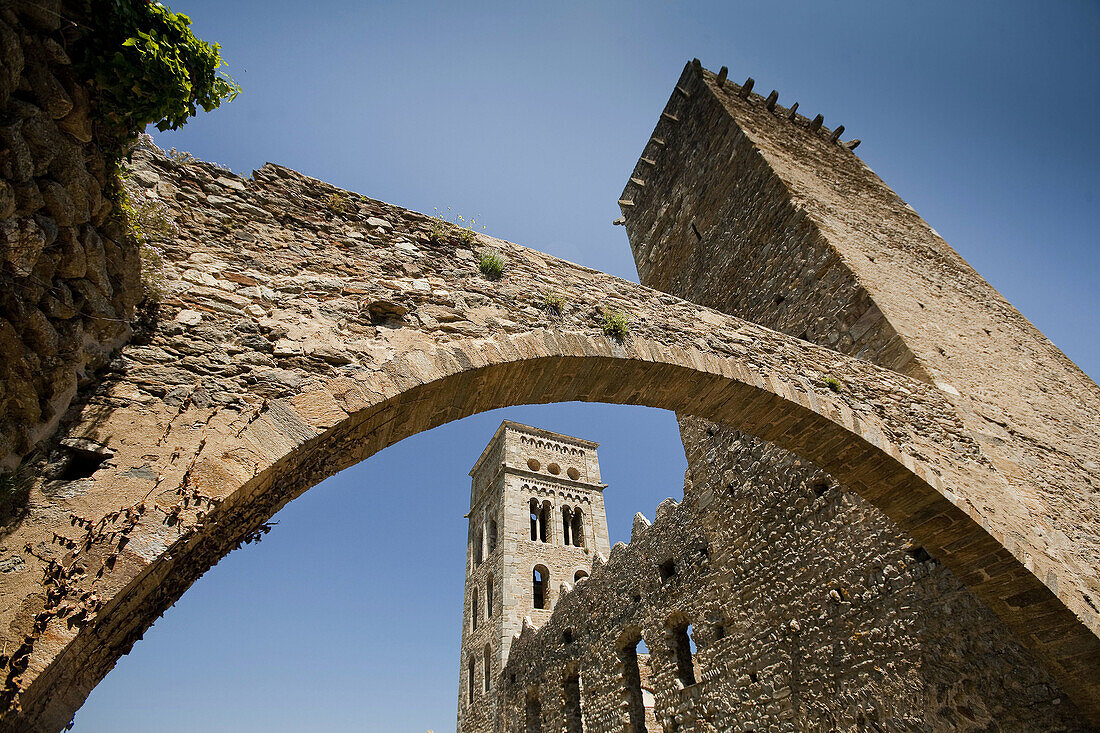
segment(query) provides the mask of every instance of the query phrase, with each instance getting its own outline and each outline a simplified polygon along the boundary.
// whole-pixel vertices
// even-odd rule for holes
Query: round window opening
[[[547,466],[547,470],[554,475],[558,475],[561,471],[560,466],[556,463],[551,463]]]
[[[528,468],[533,471],[538,471],[541,465],[539,461],[534,458],[530,458],[527,462]]]
[[[578,480],[580,476],[579,470],[573,467],[567,468],[567,474],[570,479],[574,480]]]

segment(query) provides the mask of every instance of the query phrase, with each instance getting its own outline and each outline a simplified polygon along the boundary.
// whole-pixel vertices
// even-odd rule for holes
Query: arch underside
[[[266,166],[246,181],[200,163],[175,163],[140,150],[135,158],[180,226],[178,239],[164,244],[167,297],[157,327],[121,352],[113,369],[75,408],[31,491],[26,514],[5,539],[9,548],[25,548],[14,571],[0,573],[0,632],[8,657],[0,667],[3,722],[13,729],[55,731],[67,724],[88,693],[163,611],[227,552],[264,532],[264,524],[282,505],[318,482],[410,435],[486,410],[515,405],[577,400],[651,406],[711,420],[764,438],[807,459],[874,504],[956,574],[1049,670],[1086,716],[1100,720],[1100,615],[1086,605],[1092,567],[1083,568],[1053,554],[1033,518],[1041,512],[1012,490],[969,430],[963,405],[933,386],[721,313],[500,240],[435,235],[437,222],[420,214],[361,198],[338,214],[323,202],[352,195],[278,166]],[[508,260],[502,279],[489,281],[478,272],[476,249],[492,245]],[[606,311],[623,312],[629,325],[622,343],[604,334]],[[98,464],[89,477],[67,476],[66,460],[91,455]],[[1088,516],[1088,497],[1060,496],[1067,516]],[[224,231],[227,216],[249,221],[248,231]]]
[[[126,581],[86,627],[68,630],[61,619],[50,621],[51,647],[43,647],[42,668],[21,696],[25,719],[49,730],[65,724],[90,690],[165,609],[222,556],[258,530],[281,506],[318,482],[408,436],[478,412],[515,405],[577,400],[651,406],[694,415],[750,432],[806,458],[870,500],[962,578],[972,577],[977,570],[1006,566],[986,584],[970,585],[1022,640],[1061,607],[1059,601],[983,529],[924,478],[933,471],[886,441],[883,423],[871,417],[855,418],[829,390],[762,377],[731,361],[709,360],[700,352],[665,350],[639,339],[622,346],[597,335],[538,333],[504,340],[489,347],[494,354],[511,353],[513,357],[477,366],[486,344],[449,345],[389,371],[386,376],[401,391],[341,418],[313,408],[319,401],[273,401],[254,416],[238,415],[232,421],[193,406],[175,419],[182,424],[204,424],[200,447],[180,481],[183,486],[224,488],[217,506],[201,522],[182,511],[175,538],[147,561],[137,553],[158,547],[154,538],[164,536],[164,519],[151,520],[148,532],[135,531],[117,566]],[[989,481],[989,470],[966,474],[960,466],[947,466],[957,482]],[[104,418],[103,429],[134,420],[123,408]],[[1027,602],[1014,605],[999,590],[1011,581],[1014,597],[1027,593]],[[1086,656],[1076,670],[1086,682],[1097,657]],[[1063,661],[1032,645],[1036,654],[1056,670]],[[94,492],[128,493],[97,478]],[[551,354],[531,355],[535,342]],[[135,459],[148,455],[148,445],[139,445]],[[126,473],[121,452],[115,474]],[[98,551],[93,547],[84,557],[90,564]],[[272,444],[289,448],[272,456]],[[1060,681],[1071,691],[1072,679]],[[1084,629],[1084,643],[1094,638]]]

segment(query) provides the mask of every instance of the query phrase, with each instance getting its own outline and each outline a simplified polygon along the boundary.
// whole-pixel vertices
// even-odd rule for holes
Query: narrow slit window
[[[570,531],[571,529],[571,513],[568,506],[562,506],[562,513],[563,544],[568,547],[571,543]]]
[[[471,630],[476,631],[478,627],[478,613],[479,609],[478,596],[478,592],[477,588],[472,589],[471,606]]]
[[[541,704],[536,694],[532,694],[527,697],[525,715],[525,727],[526,733],[542,733],[542,715]]]
[[[486,592],[486,609],[488,618],[492,618],[494,609],[493,605],[494,603],[494,583],[493,576],[490,574],[487,579]]]
[[[646,733],[646,713],[641,682],[638,648],[641,641],[640,635],[636,635],[620,648],[620,660],[622,664],[624,689],[628,705],[629,733]]]
[[[677,676],[685,687],[696,684],[696,680],[692,655],[694,650],[694,642],[691,635],[691,624],[680,622],[672,627],[673,643],[677,668]]]
[[[484,672],[484,691],[489,692],[491,688],[492,670],[491,649],[488,643],[484,648],[483,656]]]
[[[475,660],[472,654],[468,658],[468,673],[467,677],[468,695],[468,703],[471,704],[474,702],[475,672]]]
[[[564,680],[563,700],[565,711],[565,727],[566,733],[583,733],[583,717],[580,684],[580,677],[578,672],[574,671],[567,674]]]

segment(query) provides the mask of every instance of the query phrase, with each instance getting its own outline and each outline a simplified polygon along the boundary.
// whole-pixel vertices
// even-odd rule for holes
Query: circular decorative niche
[[[529,458],[527,462],[528,468],[533,471],[538,471],[541,466],[540,462],[534,458]]]
[[[574,480],[578,480],[580,476],[579,470],[574,467],[567,468],[567,474],[570,479]]]
[[[547,469],[551,474],[556,475],[560,474],[561,470],[560,466],[556,463],[552,463],[548,464]]]

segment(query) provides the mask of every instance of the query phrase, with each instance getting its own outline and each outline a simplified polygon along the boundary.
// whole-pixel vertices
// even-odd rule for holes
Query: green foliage
[[[341,192],[337,191],[330,194],[325,200],[325,206],[332,213],[341,215],[345,214],[351,209],[352,203],[348,196]]]
[[[429,239],[433,242],[440,243],[445,241],[450,226],[448,222],[438,217],[433,217],[431,227],[429,233]]]
[[[629,322],[626,316],[622,313],[618,311],[612,311],[605,308],[603,311],[603,322],[602,327],[605,334],[610,337],[622,342],[629,333]]]
[[[434,242],[444,242],[452,237],[467,246],[472,245],[476,239],[477,234],[474,230],[477,221],[472,218],[468,220],[448,207],[448,215],[438,214],[433,219],[429,237]],[[484,229],[484,225],[480,228]]]
[[[501,277],[506,265],[505,257],[497,251],[492,249],[484,249],[479,254],[479,270],[488,278],[495,281]]]
[[[547,290],[543,294],[543,300],[542,305],[545,310],[555,315],[561,315],[565,307],[566,302],[564,296],[556,292]]]
[[[824,378],[823,382],[832,392],[837,393],[841,392],[843,388],[842,383],[837,378],[830,376]]]
[[[85,23],[77,25],[82,31],[73,54],[80,71],[94,80],[97,116],[112,127],[112,133],[121,143],[131,139],[152,122],[161,130],[177,129],[201,109],[211,111],[224,102],[235,98],[241,89],[226,73],[217,71],[223,64],[218,43],[211,45],[193,36],[187,15],[174,13],[162,4],[145,0],[83,0]]]

